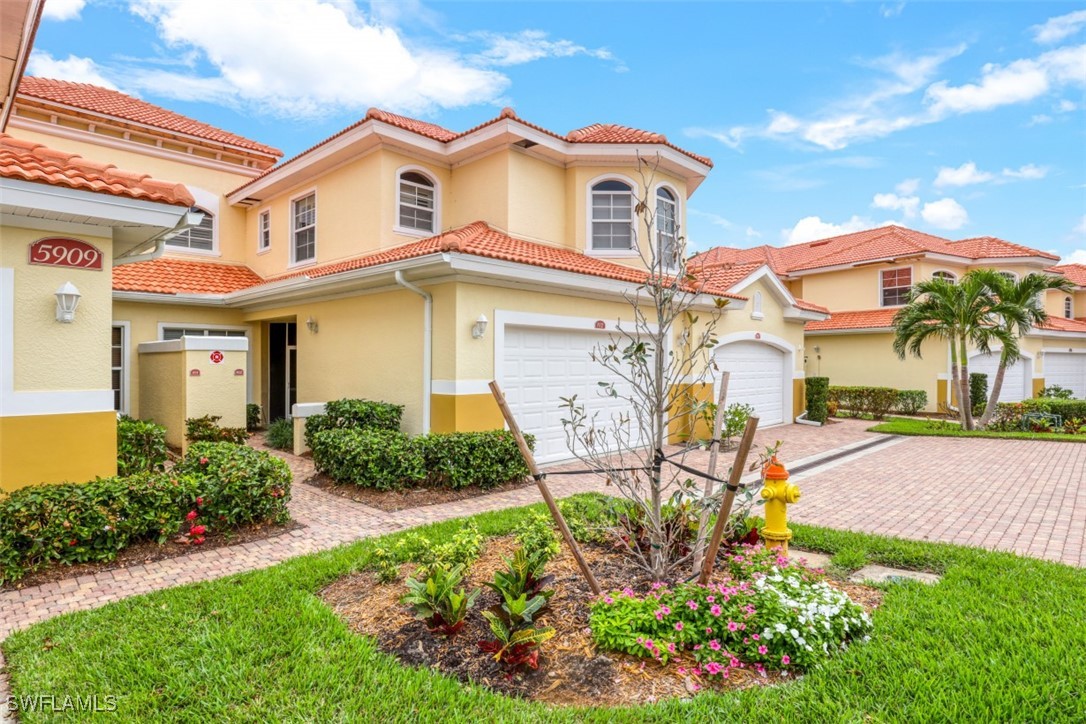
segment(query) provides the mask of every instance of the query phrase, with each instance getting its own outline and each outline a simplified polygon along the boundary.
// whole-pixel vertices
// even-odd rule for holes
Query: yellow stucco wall
[[[247,323],[243,312],[239,309],[173,304],[157,304],[130,302],[113,302],[113,324],[128,322],[130,332],[128,364],[131,383],[129,393],[129,410],[131,415],[137,415],[140,408],[140,356],[137,350],[139,342],[159,341],[159,325],[195,327],[226,327],[247,329],[249,336],[252,363],[248,372],[251,377],[252,401],[259,402],[262,380],[260,358],[262,325],[251,325]]]
[[[14,268],[14,348],[14,390],[107,390],[111,388],[109,358],[111,303],[111,272],[108,264],[113,252],[111,238],[49,233],[5,225],[0,244],[0,267]],[[28,246],[35,241],[52,236],[80,239],[97,247],[105,257],[103,271],[33,265],[28,263]],[[66,282],[72,282],[82,294],[73,323],[56,322],[56,290]]]
[[[446,197],[450,201],[443,225],[447,229],[480,220],[484,220],[496,227],[508,231],[510,226],[510,151],[504,150],[480,158],[453,169],[451,173],[452,189]]]
[[[246,352],[233,350],[219,350],[225,359],[217,365],[210,360],[211,350],[189,350],[184,352],[185,402],[185,419],[209,415],[217,415],[221,417],[218,424],[223,427],[245,427],[246,384],[244,375],[235,375],[236,370],[246,371]],[[191,370],[200,370],[199,376],[191,376]]]
[[[183,447],[187,380],[183,351],[145,353],[141,354],[139,382],[141,404],[138,410],[138,418],[167,427],[167,444],[176,447]]]
[[[10,491],[31,484],[65,482],[81,482],[116,474],[116,416],[112,411],[89,413],[0,417],[0,491]]]
[[[723,314],[717,326],[717,337],[723,338],[731,334],[753,332],[780,338],[795,349],[794,371],[803,373],[804,339],[804,323],[800,321],[789,321],[784,318],[785,308],[775,295],[770,283],[763,279],[736,290],[737,294],[749,298],[745,308],[733,310]],[[762,319],[756,318],[754,306],[755,295],[760,293],[762,297]]]

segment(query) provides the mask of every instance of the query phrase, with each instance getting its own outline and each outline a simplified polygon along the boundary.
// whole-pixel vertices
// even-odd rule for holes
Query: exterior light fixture
[[[813,348],[816,354],[820,354],[821,350],[819,345],[815,345],[814,348]]]
[[[481,338],[485,335],[488,323],[488,320],[485,315],[480,314],[476,321],[472,324],[472,337],[476,339]]]
[[[319,325],[317,320],[311,316],[306,320],[305,324],[307,328],[310,332],[314,334],[318,333],[319,329]]]
[[[75,286],[70,282],[65,282],[55,293],[57,301],[56,308],[56,321],[64,323],[70,323],[74,320],[75,312],[81,298],[81,294]]]

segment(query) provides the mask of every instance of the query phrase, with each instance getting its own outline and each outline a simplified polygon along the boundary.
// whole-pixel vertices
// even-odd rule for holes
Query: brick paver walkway
[[[798,521],[881,534],[982,546],[1086,566],[1086,444],[939,438],[910,438],[798,478],[804,498],[791,512]],[[266,567],[295,556],[327,549],[355,540],[448,519],[540,501],[534,486],[451,503],[388,513],[329,494],[305,484],[295,484],[290,507],[293,517],[306,526],[276,537],[149,564],[0,593],[0,639],[28,625],[67,612],[93,608],[115,600],[163,588]],[[843,421],[824,428],[793,425],[759,432],[754,453],[775,440],[783,440],[782,457],[789,463],[878,436],[864,430],[870,423]],[[549,482],[556,498],[592,490],[607,491],[598,476],[553,476]],[[283,454],[299,482],[312,473],[312,461]],[[701,468],[708,454],[696,451],[687,462]],[[6,681],[0,675],[0,702],[6,697]],[[727,470],[731,454],[722,457],[721,470]]]

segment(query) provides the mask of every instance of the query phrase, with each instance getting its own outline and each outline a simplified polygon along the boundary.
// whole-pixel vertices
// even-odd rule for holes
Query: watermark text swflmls
[[[71,712],[93,713],[102,712],[115,712],[117,708],[117,696],[113,695],[62,695],[64,696],[35,694],[22,696],[8,696],[4,702],[6,713],[24,712],[29,713],[35,712],[44,713]]]

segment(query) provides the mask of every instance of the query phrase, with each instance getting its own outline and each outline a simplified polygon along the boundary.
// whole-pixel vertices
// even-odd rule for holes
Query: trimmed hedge
[[[226,443],[193,445],[183,462],[169,472],[97,479],[91,482],[30,486],[0,496],[0,583],[16,581],[28,573],[56,563],[68,564],[114,560],[119,550],[138,542],[152,540],[161,543],[181,532],[187,517],[194,510],[199,523],[209,530],[221,531],[247,523],[271,521],[283,522],[289,517],[286,508],[292,478],[288,465],[266,453]]]
[[[127,476],[139,473],[161,471],[168,456],[165,427],[122,415],[117,421],[117,438],[118,476]]]
[[[848,411],[850,417],[858,417],[868,414],[877,420],[882,420],[898,401],[898,390],[886,387],[848,386],[829,386],[829,400],[837,405],[838,411]]]
[[[186,419],[186,437],[190,443],[205,442],[226,442],[241,445],[249,438],[249,432],[244,428],[219,427],[218,422],[222,416],[206,415],[201,417]]]
[[[402,415],[404,409],[402,405],[358,399],[341,399],[326,403],[324,414],[312,416],[306,420],[304,434],[305,443],[308,447],[313,448],[312,438],[318,432],[337,429],[376,429],[394,431],[399,431]]]
[[[319,431],[312,436],[310,444],[316,468],[338,482],[385,490],[429,485],[456,489],[471,485],[487,488],[523,479],[529,472],[511,433],[504,430],[456,433],[433,433],[412,438],[397,431],[374,429],[339,429]],[[528,435],[529,446],[535,441]]]
[[[822,423],[826,422],[828,416],[829,382],[829,377],[808,377],[805,384],[806,392],[808,419]]]
[[[927,405],[928,400],[926,392],[922,390],[900,390],[895,405],[895,409],[902,414],[910,415],[914,415]]]

